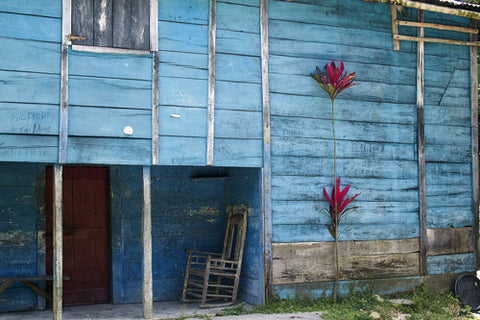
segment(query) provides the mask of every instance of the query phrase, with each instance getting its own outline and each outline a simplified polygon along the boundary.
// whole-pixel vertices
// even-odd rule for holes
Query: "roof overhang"
[[[428,1],[432,3],[418,1],[408,0],[362,0],[368,2],[377,2],[390,4],[419,9],[427,11],[442,13],[447,14],[460,16],[472,19],[480,19],[480,6],[478,5],[461,3],[460,1],[452,1],[454,0],[446,1],[442,1],[438,0],[434,1]],[[465,7],[471,8],[472,10],[465,9]],[[440,5],[437,3],[443,3]]]

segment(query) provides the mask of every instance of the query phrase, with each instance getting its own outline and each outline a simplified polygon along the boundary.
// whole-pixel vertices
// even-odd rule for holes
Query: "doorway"
[[[63,289],[63,305],[71,305],[105,303],[110,301],[110,247],[109,224],[109,167],[63,167],[63,272],[70,280],[64,280]],[[52,167],[46,167],[46,200],[45,205],[46,219],[46,274],[53,274],[53,234],[52,229],[53,221],[53,192]]]

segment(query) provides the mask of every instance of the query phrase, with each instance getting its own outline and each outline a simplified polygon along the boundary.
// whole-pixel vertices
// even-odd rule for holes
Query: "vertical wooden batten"
[[[391,5],[391,19],[392,27],[393,45],[393,49],[394,51],[398,51],[400,49],[399,40],[396,40],[395,37],[398,33],[397,14],[397,9],[395,5]]]
[[[209,65],[208,86],[208,118],[207,145],[207,166],[213,165],[214,147],[214,117],[215,109],[214,111],[215,101],[215,55],[216,33],[216,0],[210,0],[209,27],[209,60],[208,67]]]
[[[58,163],[65,163],[66,159],[68,140],[68,52],[70,43],[68,38],[71,31],[71,0],[62,0],[62,41],[61,64],[61,77],[60,100],[59,134],[58,157]]]
[[[143,259],[142,292],[142,301],[143,319],[153,319],[153,291],[152,268],[152,250],[151,217],[151,166],[143,166],[143,198],[142,221],[142,237]]]
[[[55,164],[53,172],[54,189],[53,198],[53,273],[53,319],[58,320],[62,319],[63,284],[63,230],[62,219],[63,199],[62,195],[63,177],[63,166],[59,164]]]
[[[425,143],[424,120],[424,42],[420,40],[417,44],[417,136],[418,166],[419,210],[419,215],[420,231],[419,238],[420,244],[419,249],[420,253],[419,257],[420,275],[423,276],[427,275],[427,250],[426,217],[426,177],[425,154]],[[418,21],[422,23],[424,22],[424,14],[423,10],[418,10]],[[418,27],[418,37],[420,38],[424,37],[424,27]]]
[[[264,303],[267,298],[272,296],[273,290],[272,255],[272,219],[271,196],[271,139],[270,116],[268,69],[269,50],[268,45],[268,0],[261,0],[260,17],[261,41],[262,87],[263,121],[263,159],[262,182],[262,200],[263,222],[264,265]]]
[[[478,135],[478,59],[477,61],[478,50],[478,46],[470,46],[470,61],[471,83],[471,116],[472,138],[472,162],[473,204],[474,222],[473,227],[474,233],[473,242],[474,240],[475,260],[476,270],[480,269],[480,255],[478,246],[479,240],[479,180]],[[477,29],[477,21],[472,19],[470,23],[471,28]],[[477,34],[470,34],[470,41],[477,41]]]
[[[152,165],[158,165],[159,144],[159,117],[158,113],[159,95],[159,64],[158,41],[158,0],[150,0],[150,50],[153,54],[152,67]]]
[[[159,95],[159,55],[158,51],[154,51],[152,65],[153,63],[152,74],[152,165],[158,165],[159,149]]]

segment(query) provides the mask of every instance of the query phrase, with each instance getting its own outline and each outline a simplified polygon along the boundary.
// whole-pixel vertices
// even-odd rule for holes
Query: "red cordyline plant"
[[[333,58],[330,63],[325,65],[325,72],[322,72],[318,66],[316,68],[316,73],[310,75],[329,96],[331,100],[331,119],[334,144],[334,186],[330,197],[324,186],[323,190],[324,195],[330,204],[329,210],[327,211],[331,219],[331,223],[327,226],[330,233],[335,240],[335,279],[333,293],[334,300],[336,303],[337,296],[339,276],[338,242],[339,234],[338,232],[340,223],[347,213],[357,207],[346,208],[359,194],[349,198],[345,198],[351,185],[347,185],[343,190],[340,190],[340,178],[337,178],[336,171],[336,141],[334,119],[334,100],[344,90],[356,84],[354,82],[356,77],[355,72],[350,74],[345,70],[343,61],[339,61],[339,66],[336,65]]]

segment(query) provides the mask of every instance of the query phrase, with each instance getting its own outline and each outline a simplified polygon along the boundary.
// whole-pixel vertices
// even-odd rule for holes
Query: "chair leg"
[[[191,258],[192,254],[190,253],[188,257],[187,266],[185,273],[184,285],[183,288],[181,300],[182,302],[186,302],[187,300],[186,296],[187,292],[189,276],[190,276],[189,272],[190,270]]]
[[[206,261],[206,265],[204,279],[202,295],[202,301],[201,306],[205,306],[206,304],[206,303],[208,292],[210,273],[210,261],[211,257],[209,255]]]

